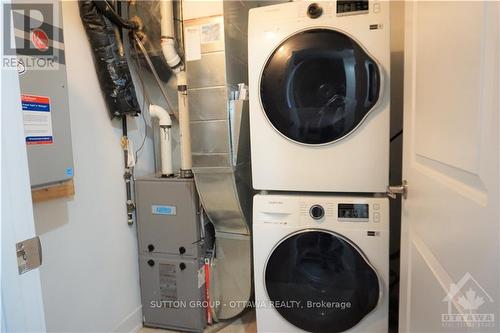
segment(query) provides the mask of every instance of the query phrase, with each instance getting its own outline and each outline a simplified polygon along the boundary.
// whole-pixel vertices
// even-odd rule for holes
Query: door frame
[[[2,97],[1,127],[0,131],[1,141],[1,211],[1,270],[0,274],[1,282],[1,326],[2,332],[45,332],[46,327],[39,269],[32,270],[19,275],[16,250],[16,243],[35,237],[35,230],[27,154],[22,117],[19,79],[17,70],[2,68],[2,72],[0,85]],[[6,6],[1,6],[0,13],[3,18],[3,11]],[[2,5],[11,3],[11,1],[3,1]],[[3,37],[3,23],[0,33]]]

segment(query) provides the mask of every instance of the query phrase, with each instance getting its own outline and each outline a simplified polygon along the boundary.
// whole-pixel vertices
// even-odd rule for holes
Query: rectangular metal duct
[[[212,309],[215,320],[231,318],[242,312],[245,306],[231,307],[223,304],[230,304],[232,300],[249,300],[251,295],[251,244],[250,240],[252,201],[253,192],[251,184],[250,147],[248,109],[248,101],[233,100],[239,83],[248,83],[247,64],[247,32],[248,10],[257,4],[256,2],[236,1],[183,1],[184,48],[185,52],[192,145],[193,172],[201,201],[216,231],[216,254],[211,266],[212,281],[210,285],[210,296],[212,301],[219,301],[221,305]]]
[[[248,109],[248,101],[232,100],[239,83],[247,83],[247,29],[248,11],[254,3],[247,3],[240,1],[221,1],[219,6],[214,6],[214,2],[197,2],[196,9],[190,7],[189,2],[184,2],[184,45],[186,53],[188,89],[192,146],[193,171],[200,196],[207,213],[218,232],[246,235],[250,234],[252,189],[251,184]],[[211,6],[211,12],[200,10],[199,6]],[[211,17],[195,17],[202,13],[211,13]]]

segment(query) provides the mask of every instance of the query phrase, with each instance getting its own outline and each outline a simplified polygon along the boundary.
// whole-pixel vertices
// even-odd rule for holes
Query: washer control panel
[[[369,221],[369,204],[357,203],[338,203],[337,215],[338,219],[342,221]]]
[[[369,1],[367,0],[356,1],[344,0],[338,0],[336,4],[336,11],[338,16],[341,16],[357,14],[364,14],[368,13],[369,9]]]
[[[381,215],[385,214],[385,208],[381,208],[385,204],[380,199],[368,198],[365,199],[361,198],[348,198],[346,201],[341,198],[334,198],[338,200],[330,200],[326,199],[320,200],[300,200],[299,205],[300,225],[306,225],[310,224],[314,225],[336,223],[340,223],[345,226],[350,225],[370,224],[373,223],[380,224],[381,220]]]
[[[288,195],[269,195],[256,195],[254,198],[254,223],[289,226],[318,227],[323,226],[323,227],[336,225],[351,229],[357,229],[366,227],[375,228],[384,228],[388,227],[389,221],[389,206],[387,198],[334,196],[310,196]]]

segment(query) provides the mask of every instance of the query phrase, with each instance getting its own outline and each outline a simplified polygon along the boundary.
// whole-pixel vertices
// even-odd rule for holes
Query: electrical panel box
[[[149,177],[136,180],[137,208],[137,220],[139,243],[139,252],[144,253],[152,253],[199,257],[201,252],[201,232],[200,207],[194,179]]]
[[[188,259],[176,256],[148,254],[140,256],[139,263],[141,283],[141,294],[144,325],[185,331],[202,332],[206,325],[205,282],[204,266],[200,259]]]
[[[13,27],[24,32],[24,38],[16,38],[17,67],[20,80],[21,100],[30,175],[31,187],[39,187],[54,184],[71,179],[74,173],[67,83],[61,10],[59,0],[51,3],[30,4],[28,8],[20,4],[12,4],[12,12],[23,12],[32,15],[39,14],[26,22],[24,16],[12,15]]]

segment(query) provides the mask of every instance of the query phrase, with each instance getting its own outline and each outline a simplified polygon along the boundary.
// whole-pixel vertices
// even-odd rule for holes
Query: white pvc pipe
[[[190,128],[190,123],[188,103],[187,88],[186,75],[185,71],[180,71],[182,72],[177,73],[179,116],[180,137],[181,149],[181,171],[190,171],[192,168],[191,143]]]
[[[161,44],[163,54],[167,63],[176,75],[177,79],[178,93],[179,121],[181,154],[181,176],[184,175],[183,171],[189,174],[192,168],[191,145],[190,127],[188,103],[187,92],[187,86],[186,75],[182,61],[175,48],[174,26],[173,9],[173,3],[171,0],[167,1],[160,1],[161,27]]]
[[[175,48],[174,26],[173,11],[173,5],[172,1],[160,1],[160,10],[161,18],[160,22],[161,28],[161,43],[162,51],[167,63],[176,73],[181,69],[179,65],[180,65],[182,61]]]
[[[160,145],[161,167],[161,172],[163,176],[169,176],[173,175],[172,151],[171,140],[171,133],[172,121],[170,116],[166,110],[160,106],[156,105],[149,105],[149,111],[151,118],[156,118],[159,120],[160,134]]]

